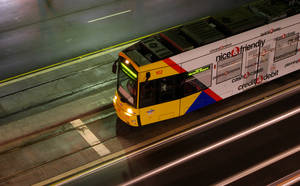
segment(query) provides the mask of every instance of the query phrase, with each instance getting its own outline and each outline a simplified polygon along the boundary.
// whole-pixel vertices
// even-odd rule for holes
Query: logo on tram
[[[263,76],[261,75],[256,78],[251,80],[250,82],[246,83],[243,84],[238,87],[238,90],[242,90],[246,88],[254,85],[258,85],[259,84],[263,82],[261,81],[264,81],[274,77],[277,76],[279,71],[277,70],[275,71],[274,71],[270,73]]]
[[[265,40],[258,40],[258,41],[251,44],[242,45],[239,47],[234,47],[232,50],[227,52],[228,53],[221,53],[220,55],[216,56],[216,60],[217,62],[220,61],[233,57],[237,56],[239,54],[244,52],[245,51],[251,50],[251,49],[259,47],[263,47],[265,43]]]

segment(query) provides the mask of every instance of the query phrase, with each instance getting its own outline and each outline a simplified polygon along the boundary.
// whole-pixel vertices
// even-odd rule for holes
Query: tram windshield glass
[[[124,59],[121,59],[119,63],[118,80],[118,92],[121,97],[122,101],[126,102],[135,107],[136,109],[137,97],[137,73],[135,69],[131,66],[129,62]]]

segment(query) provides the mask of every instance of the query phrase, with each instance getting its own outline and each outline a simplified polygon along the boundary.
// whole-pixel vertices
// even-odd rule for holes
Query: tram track
[[[116,82],[116,78],[111,78],[113,79],[106,79],[103,81],[99,81],[98,83],[94,83],[87,86],[80,87],[80,88],[75,90],[56,97],[52,99],[41,102],[37,104],[31,105],[27,107],[5,115],[6,116],[0,116],[0,120],[17,114],[20,113],[26,112],[28,110],[35,108],[41,107],[53,102],[63,99],[67,97],[76,96],[76,95],[85,94],[94,90],[96,90]],[[31,91],[35,89],[52,83],[56,83],[61,80],[75,76],[77,76],[82,73],[99,69],[101,69],[103,66],[108,65],[110,66],[110,63],[105,63],[107,64],[102,64],[85,69],[75,72],[70,73],[54,79],[48,80],[26,88],[4,95],[0,95],[0,99],[6,98],[12,96],[17,96],[17,95],[27,91]]]
[[[6,154],[13,153],[21,149],[28,147],[30,148],[31,146],[36,144],[45,142],[68,133],[76,132],[78,130],[80,131],[83,125],[89,125],[90,121],[86,123],[75,127],[66,122],[65,124],[60,126],[61,127],[56,127],[55,131],[47,131],[50,133],[45,134],[38,138],[24,145],[11,149],[8,151],[0,153],[0,157]],[[26,173],[36,169],[41,168],[45,165],[63,159],[79,152],[91,149],[95,146],[99,145],[101,143],[96,143],[91,146],[87,146],[79,149],[70,153],[65,154],[51,160],[42,162],[37,166],[32,167],[28,168],[25,170],[17,171],[10,175],[2,176],[0,178],[0,185],[8,180],[12,178]],[[98,120],[102,120],[110,116],[112,115],[110,114],[115,112],[111,112],[106,115],[97,118]]]
[[[84,173],[89,173],[102,168],[126,158],[133,157],[171,143],[176,140],[185,138],[191,135],[197,131],[205,132],[225,122],[241,116],[248,112],[253,111],[259,108],[278,101],[279,100],[299,93],[300,85],[296,83],[288,87],[284,80],[276,84],[283,90],[267,94],[262,93],[261,97],[251,104],[251,91],[250,89],[248,104],[240,103],[238,96],[221,104],[217,104],[207,109],[207,113],[212,112],[208,116],[204,117],[200,120],[192,120],[196,117],[199,117],[199,112],[181,119],[179,118],[176,124],[173,120],[153,125],[146,126],[142,128],[135,128],[129,127],[117,120],[112,107],[109,106],[104,110],[79,117],[87,127],[94,132],[96,136],[100,139],[101,143],[110,149],[111,153],[106,156],[87,160],[86,165],[77,165],[72,168],[65,168],[65,173],[58,175],[48,175],[54,179],[51,179],[50,183],[63,180],[80,176]],[[39,163],[21,171],[17,171],[16,174],[11,174],[1,178],[1,183],[6,183],[13,179],[30,173],[54,164],[87,151],[91,152],[94,146],[99,145],[98,143],[91,146],[83,143],[78,137],[74,141],[80,141],[81,147],[68,152],[63,153],[54,158],[42,161]],[[69,122],[52,129],[29,143],[7,151],[12,152],[20,150],[24,148],[30,148],[44,142],[49,143],[49,141],[59,138],[63,139],[68,133],[73,134],[77,133],[77,127],[72,127]],[[239,107],[235,107],[228,110],[229,104],[233,102],[239,103]],[[222,112],[213,114],[216,109]],[[179,124],[184,121],[188,121],[185,125]],[[32,182],[32,184],[46,179],[42,177],[40,181]],[[0,158],[6,154],[1,152]],[[49,180],[47,180],[41,184],[49,183]],[[255,89],[252,92],[260,91]],[[240,104],[245,104],[241,108]],[[263,90],[262,86],[259,87]]]
[[[252,127],[222,139],[197,150],[195,152],[184,155],[184,156],[169,162],[163,165],[136,177],[127,182],[120,184],[123,186],[134,185],[139,184],[150,183],[147,180],[155,179],[153,178],[156,177],[161,181],[160,174],[167,174],[164,172],[172,171],[172,169],[177,169],[177,167],[184,167],[184,164],[188,163],[194,160],[206,155],[215,151],[219,151],[219,153],[223,151],[228,154],[228,153],[223,150],[219,150],[233,143],[241,143],[239,142],[258,132],[270,128],[287,119],[294,116],[299,115],[300,111],[300,106],[295,108],[268,120],[258,124]],[[225,185],[230,184],[239,180],[259,170],[285,158],[297,153],[300,151],[300,143],[294,147],[269,159],[255,165],[249,168],[229,177],[230,178],[225,179],[220,182],[213,184],[220,185]],[[199,181],[199,185],[204,185],[209,184],[209,182],[203,183]],[[228,157],[228,160],[234,162],[233,160]],[[238,165],[231,165],[234,167]],[[160,185],[162,183],[156,182]],[[202,166],[208,166],[207,164]],[[186,174],[187,178],[188,176],[187,172]],[[176,181],[170,181],[171,183]],[[208,169],[210,167],[205,167]],[[218,155],[214,155],[215,157]],[[219,162],[219,160],[215,160]]]
[[[147,136],[144,134],[148,132],[147,127],[142,133],[142,130],[140,129],[131,131],[131,134],[127,134],[121,135],[128,140],[127,135],[133,135],[135,139],[136,143],[129,146],[123,144],[123,148],[120,152],[118,151],[113,153],[109,155],[106,163],[97,161],[91,162],[90,166],[91,168],[84,171],[82,170],[80,174],[76,174],[77,170],[75,172],[71,171],[65,174],[63,177],[67,177],[66,180],[72,179],[78,176],[80,177],[85,174],[89,174],[92,172],[100,170],[106,167],[128,158],[134,157],[165,145],[170,144],[179,139],[187,137],[194,134],[193,133],[201,131],[202,132],[217,126],[220,124],[233,119],[239,117],[260,107],[264,106],[268,103],[269,104],[276,102],[276,100],[282,99],[286,96],[290,96],[294,94],[299,91],[299,87],[295,88],[291,91],[292,90],[285,90],[288,92],[282,92],[278,94],[267,97],[265,97],[259,101],[254,104],[246,106],[234,112],[230,112],[220,117],[207,122],[201,124],[188,130],[178,132],[178,128],[162,134],[153,137],[149,139],[145,138],[140,143],[140,137],[137,136],[137,133]],[[148,127],[153,130],[156,127]],[[64,184],[65,178],[58,178],[64,180],[63,182]],[[174,134],[177,130],[178,134]],[[137,132],[137,130],[140,130],[141,132]],[[241,113],[244,111],[246,113]],[[74,175],[70,177],[70,175]],[[173,135],[170,134],[173,133]]]
[[[135,165],[134,167],[144,167],[143,169],[150,171],[143,174],[137,178],[139,182],[142,179],[148,178],[149,175],[157,174],[158,178],[161,171],[165,170],[174,166],[181,166],[179,165],[190,158],[186,157],[195,158],[196,155],[205,155],[206,153],[210,153],[217,150],[222,147],[235,142],[240,143],[238,140],[253,134],[256,135],[256,132],[263,130],[269,127],[277,124],[280,120],[284,120],[290,118],[291,116],[299,114],[300,109],[298,105],[298,107],[294,109],[286,114],[282,114],[254,126],[247,126],[245,130],[242,129],[245,127],[236,127],[240,125],[235,124],[234,127],[228,124],[219,126],[216,128],[223,128],[216,132],[215,127],[212,132],[212,130],[200,131],[203,135],[198,141],[202,144],[202,148],[195,153],[197,154],[193,154],[184,157],[184,158],[167,163],[169,159],[164,152],[164,148],[166,148],[171,145],[175,143],[175,149],[177,148],[181,149],[180,146],[188,146],[192,144],[187,142],[185,145],[178,145],[175,141],[182,140],[186,139],[175,138],[173,142],[164,143],[161,141],[129,154],[123,157],[118,158],[103,165],[103,164],[95,167],[79,175],[69,178],[61,180],[60,184],[64,183],[68,183],[74,179],[83,178],[83,180],[87,180],[84,177],[93,173],[100,175],[102,171],[105,176],[105,169],[112,167],[126,160]],[[153,154],[157,154],[156,157],[165,157],[156,161],[162,162],[164,168],[160,167],[152,169],[147,167],[149,163],[155,165],[159,162],[155,162],[151,156],[156,156]],[[232,133],[229,129],[234,129],[232,128],[237,128],[238,133],[227,138],[223,139],[223,137]],[[133,175],[138,175],[140,171],[134,172],[136,171],[133,167],[131,170]],[[135,184],[137,180],[131,182],[125,183],[125,185]],[[77,185],[78,183],[82,184],[88,182],[82,182],[78,181],[80,182],[70,185]],[[149,156],[146,160],[139,156]],[[292,131],[294,130],[294,138],[295,136],[295,132],[297,129],[293,128]],[[189,135],[185,138],[189,138],[194,135]],[[270,107],[266,107],[264,110],[268,109]],[[219,131],[227,131],[225,133]],[[160,183],[155,182],[156,185]],[[221,137],[220,141],[217,140]],[[111,169],[109,172],[113,172]],[[101,180],[101,177],[97,179]],[[160,149],[158,151],[155,149]],[[295,140],[293,143],[295,144]]]
[[[204,131],[217,126],[225,121],[227,121],[243,115],[248,112],[250,112],[266,104],[270,104],[275,101],[294,94],[299,91],[300,91],[298,87],[293,87],[286,91],[281,92],[274,95],[270,95],[254,103],[245,106],[239,109],[232,112],[226,113],[219,117],[213,119],[191,128],[186,130],[185,126],[183,126],[178,134],[174,135],[170,138],[164,139],[162,136],[161,138],[165,140],[160,141],[160,145],[169,143],[178,138],[182,138],[186,136],[191,135],[195,132]],[[106,118],[112,116],[116,117],[112,104],[102,108],[106,109],[96,110],[81,116],[80,117],[84,118],[84,125],[88,125]],[[44,137],[40,138],[17,148],[23,147],[34,144],[34,143],[49,139],[56,136],[63,134],[67,132],[78,130],[81,126],[76,127],[68,126],[69,122],[66,122],[58,125],[54,128],[50,128],[48,132],[44,131],[45,133],[51,132]],[[112,136],[108,138],[104,140],[106,141],[110,140],[118,136]],[[128,129],[127,132],[130,132],[130,128],[126,127],[124,128]],[[126,125],[123,122],[122,125]],[[14,150],[13,148],[9,150]],[[101,112],[106,111],[103,113]],[[126,136],[127,134],[123,135]],[[194,121],[197,122],[199,121]],[[131,129],[134,130],[136,129]]]

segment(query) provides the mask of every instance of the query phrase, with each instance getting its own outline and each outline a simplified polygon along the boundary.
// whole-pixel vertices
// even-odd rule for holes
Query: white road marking
[[[102,20],[112,17],[123,14],[131,12],[133,10],[127,10],[125,11],[124,11],[110,15],[102,17],[88,21],[88,23],[92,23],[93,22]]]
[[[77,128],[77,130],[81,135],[88,143],[100,156],[104,156],[110,153],[109,149],[102,143],[101,142],[89,129],[80,119],[78,119],[71,122],[70,123],[74,126],[72,127]]]

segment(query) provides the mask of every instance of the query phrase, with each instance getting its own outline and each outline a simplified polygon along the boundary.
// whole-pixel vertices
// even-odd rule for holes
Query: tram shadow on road
[[[115,123],[116,131],[116,136],[121,140],[119,141],[124,141],[127,145],[123,144],[126,146],[130,143],[131,145],[134,144],[141,143],[150,139],[156,138],[157,137],[170,130],[179,124],[174,121],[178,121],[178,118],[171,119],[166,121],[159,122],[139,127],[134,127],[130,126],[122,121],[121,119],[117,118],[116,119],[116,125]]]

